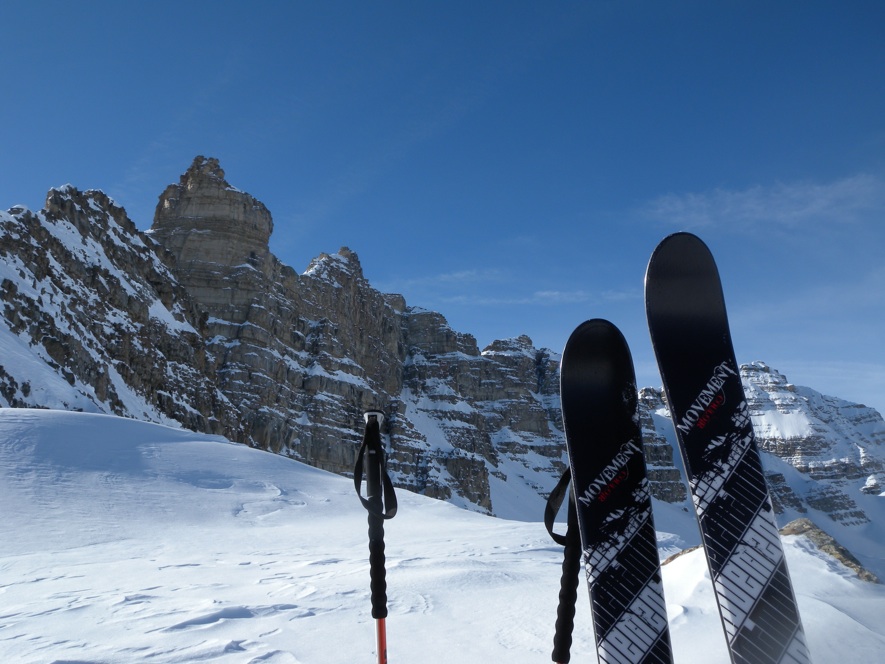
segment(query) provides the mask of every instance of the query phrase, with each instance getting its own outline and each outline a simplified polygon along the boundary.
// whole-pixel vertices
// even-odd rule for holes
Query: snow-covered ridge
[[[793,446],[794,455],[788,459],[792,465],[813,475],[828,474],[827,468],[836,465],[844,466],[846,470],[863,475],[884,472],[882,453],[885,448],[885,427],[880,416],[874,409],[822,394],[809,388],[793,386],[783,375],[759,361],[742,367],[745,388],[754,418],[754,425],[766,448],[783,456],[789,453],[790,441],[802,441],[802,445]]]
[[[321,253],[317,258],[313,259],[303,275],[326,281],[337,287],[342,287],[341,283],[337,280],[335,275],[342,273],[348,277],[358,276],[362,278],[362,270],[357,255],[346,247],[342,247],[337,254]]]
[[[526,365],[531,381],[513,369],[534,353],[481,356],[473,337],[452,330],[440,314],[406,306],[401,296],[378,293],[365,281],[356,254],[347,249],[319,256],[301,276],[267,252],[270,214],[249,195],[228,186],[217,160],[198,157],[179,182],[163,191],[156,226],[144,235],[102,192],[81,192],[71,185],[50,191],[45,210],[35,214],[20,208],[5,215],[3,334],[22,362],[6,364],[0,376],[0,405],[82,409],[224,433],[234,440],[276,451],[340,472],[351,472],[364,408],[393,408],[386,432],[396,451],[390,463],[406,485],[475,509],[493,512],[489,476],[510,477],[511,485],[527,472],[505,473],[495,439],[510,456],[518,440],[531,440],[533,448],[547,442],[548,457],[524,460],[552,482],[563,462],[549,385],[540,391],[538,361]],[[526,514],[540,510],[548,482],[531,480],[515,494],[530,502]],[[406,413],[435,425],[417,427]],[[46,375],[36,386],[30,377]]]
[[[45,209],[39,212],[21,211],[2,215],[0,279],[3,295],[3,316],[0,320],[0,337],[19,352],[3,355],[0,402],[5,405],[65,408],[121,414],[166,424],[211,427],[213,402],[221,397],[196,377],[190,364],[196,332],[193,306],[167,266],[142,237],[124,211],[101,191],[81,192],[69,185],[49,191]],[[160,390],[147,391],[147,383],[162,382]],[[189,375],[190,386],[183,385]]]

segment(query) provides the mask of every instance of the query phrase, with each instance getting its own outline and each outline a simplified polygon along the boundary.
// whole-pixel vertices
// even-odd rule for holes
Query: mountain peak
[[[532,339],[526,335],[521,335],[517,337],[500,340],[495,340],[484,349],[481,353],[486,356],[495,355],[523,355],[534,358],[538,352],[533,343]]]
[[[220,163],[217,158],[198,155],[194,159],[191,165],[187,170],[180,178],[180,185],[189,189],[208,184],[222,185],[223,188],[230,188],[229,184],[225,179],[225,171],[220,167]]]
[[[336,254],[329,254],[324,252],[312,260],[304,274],[333,283],[339,283],[339,276],[348,279],[363,280],[364,277],[358,255],[347,247],[341,247]]]
[[[160,196],[151,230],[152,236],[175,255],[181,265],[213,265],[232,267],[246,264],[259,268],[269,256],[269,239],[273,229],[272,217],[265,205],[249,194],[232,187],[226,180],[218,159],[197,156],[177,184],[170,184]]]

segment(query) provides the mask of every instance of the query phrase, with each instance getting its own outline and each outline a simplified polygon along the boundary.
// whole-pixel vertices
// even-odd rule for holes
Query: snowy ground
[[[366,514],[353,492],[352,482],[276,456],[185,431],[106,416],[68,412],[0,409],[0,507],[4,529],[0,550],[0,661],[31,663],[221,662],[310,663],[374,662],[374,625],[370,616]],[[401,491],[399,515],[386,525],[390,662],[550,662],[562,551],[549,540],[542,524],[499,520]],[[787,538],[785,545],[815,663],[879,664],[885,651],[885,587],[859,582],[848,570],[814,550],[804,538]],[[665,566],[664,577],[676,663],[726,664],[728,660],[702,553],[692,552]],[[595,662],[589,607],[582,579],[572,662]],[[662,537],[667,550],[678,539]]]

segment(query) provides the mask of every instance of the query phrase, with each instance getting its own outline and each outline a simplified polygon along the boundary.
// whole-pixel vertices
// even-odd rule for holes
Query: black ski
[[[646,306],[650,333],[687,474],[732,661],[738,664],[808,663],[810,659],[765,480],[731,338],[719,274],[710,251],[700,239],[689,233],[677,233],[664,239],[650,258],[645,281]]]
[[[670,664],[672,657],[652,509],[637,411],[637,395],[632,357],[622,333],[608,321],[596,319],[581,324],[570,337],[563,352],[561,367],[561,402],[583,560],[587,576],[598,656],[602,664],[658,663]]]

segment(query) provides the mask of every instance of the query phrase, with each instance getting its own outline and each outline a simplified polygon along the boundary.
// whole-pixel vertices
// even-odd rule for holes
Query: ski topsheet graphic
[[[561,393],[562,409],[584,565],[586,569],[599,662],[606,664],[653,663],[670,664],[672,658],[650,495],[637,412],[637,394],[632,359],[624,337],[616,327],[603,319],[587,320],[574,331],[566,345],[561,362]]]
[[[806,663],[810,661],[790,581],[734,353],[718,271],[710,251],[700,239],[688,233],[677,233],[664,239],[650,258],[645,283],[646,306],[650,333],[686,470],[731,657],[736,664]]]

